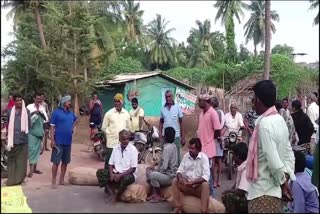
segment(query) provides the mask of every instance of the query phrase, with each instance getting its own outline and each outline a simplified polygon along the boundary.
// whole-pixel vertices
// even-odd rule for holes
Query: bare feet
[[[29,172],[27,176],[28,178],[32,178],[33,174],[33,172]]]
[[[36,169],[33,171],[33,172],[37,174],[44,174],[42,172]]]
[[[67,183],[63,182],[65,181],[59,181],[59,185],[65,186],[69,186],[71,184]]]
[[[149,201],[155,197],[155,195],[153,194],[146,198],[147,201]]]
[[[45,148],[45,151],[50,151],[50,149],[49,148]]]
[[[58,188],[57,184],[52,184],[51,187],[53,189],[58,189]]]
[[[182,210],[182,208],[178,207],[180,208],[175,208],[174,213],[183,213]]]
[[[156,195],[151,199],[150,198],[150,202],[153,203],[157,203],[165,201],[165,199],[163,197]]]

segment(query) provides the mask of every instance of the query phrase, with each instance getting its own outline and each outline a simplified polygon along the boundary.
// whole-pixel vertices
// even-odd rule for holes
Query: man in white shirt
[[[132,108],[129,113],[130,115],[131,125],[132,127],[132,131],[137,131],[141,130],[141,129],[143,122],[144,116],[144,112],[143,108],[141,108],[138,104],[138,99],[136,98],[132,98],[131,102],[133,110]]]
[[[109,160],[109,164],[103,169],[99,169],[96,173],[100,187],[105,187],[105,193],[108,194],[106,199],[106,203],[115,202],[120,199],[121,195],[129,185],[135,182],[136,176],[136,169],[138,165],[138,151],[133,144],[129,143],[130,131],[122,130],[119,135],[120,144],[116,145],[113,150],[111,156]],[[117,189],[117,191],[114,190]]]
[[[175,213],[182,213],[181,194],[190,195],[197,197],[201,199],[201,213],[208,213],[209,193],[209,185],[210,171],[209,160],[207,156],[202,152],[201,153],[202,146],[201,142],[199,138],[194,138],[189,141],[189,153],[185,154],[179,167],[177,171],[177,177],[172,181],[173,192],[173,196],[175,204]]]
[[[316,132],[317,132],[319,126],[318,125],[316,122],[319,118],[319,107],[317,103],[316,104],[317,99],[316,95],[314,93],[310,93],[309,95],[308,93],[307,100],[308,107],[307,110],[307,114],[309,117],[314,127],[314,133],[311,138],[311,151],[313,154],[315,141],[316,136]]]
[[[288,110],[289,103],[288,98],[284,98],[283,100],[282,98],[282,109],[283,107],[285,114],[286,112],[286,117],[290,117],[291,114],[289,108]]]
[[[230,106],[230,112],[228,112],[225,116],[225,125],[227,129],[227,133],[226,131],[225,134],[229,135],[230,132],[234,132],[238,133],[238,136],[241,137],[242,135],[241,131],[239,131],[241,127],[244,128],[244,125],[243,118],[240,112],[238,112],[238,108],[236,103],[232,103]]]
[[[249,213],[282,213],[283,209],[283,204],[282,197],[288,200],[292,200],[288,180],[295,180],[294,171],[294,156],[289,138],[289,134],[288,129],[284,120],[275,107],[276,99],[276,88],[271,80],[264,80],[257,83],[254,87],[254,103],[257,114],[261,116],[256,120],[256,124],[249,147],[246,170],[247,170],[247,178],[249,183],[248,194],[248,209]]]

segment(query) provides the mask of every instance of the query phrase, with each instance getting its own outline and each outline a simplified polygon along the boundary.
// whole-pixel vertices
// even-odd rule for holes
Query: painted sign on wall
[[[185,114],[190,114],[195,112],[195,110],[197,98],[196,96],[189,92],[177,87],[176,90],[175,99],[175,103],[178,103],[182,109],[182,112]]]

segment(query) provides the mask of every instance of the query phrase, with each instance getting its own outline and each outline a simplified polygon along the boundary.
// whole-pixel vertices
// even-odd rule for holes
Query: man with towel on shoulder
[[[24,180],[26,176],[27,172],[28,147],[28,134],[30,123],[30,113],[25,106],[24,101],[19,93],[13,96],[15,104],[12,108],[8,110],[7,114],[8,128],[8,143],[7,147],[8,151],[8,178],[5,185],[9,186],[20,185]]]
[[[52,114],[50,123],[52,136],[51,143],[52,150],[51,161],[53,163],[52,170],[52,188],[55,189],[57,188],[56,182],[56,178],[58,169],[60,162],[62,162],[61,167],[61,172],[60,176],[59,185],[65,185],[64,180],[65,175],[67,167],[71,160],[71,147],[73,131],[77,120],[77,116],[70,110],[71,106],[71,96],[67,95],[60,99],[59,106]]]
[[[43,124],[48,121],[48,117],[46,113],[46,109],[41,105],[42,100],[41,95],[40,93],[36,93],[33,98],[34,99],[34,103],[27,106],[27,108],[30,112],[31,116],[31,123],[29,129],[30,127],[28,138],[28,154],[30,169],[28,176],[30,179],[33,175],[33,173],[39,174],[43,173],[37,169],[37,164],[39,160],[41,148],[41,142],[45,133]]]
[[[105,131],[107,139],[107,152],[105,164],[108,166],[109,160],[110,157],[113,149],[115,147],[119,144],[119,132],[124,129],[131,130],[131,125],[130,116],[128,112],[128,111],[123,108],[123,95],[119,93],[117,93],[114,97],[114,108],[110,109],[109,111],[105,113],[102,125],[102,130]]]

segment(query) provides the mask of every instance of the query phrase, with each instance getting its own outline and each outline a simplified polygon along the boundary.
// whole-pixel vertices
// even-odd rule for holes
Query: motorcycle
[[[236,166],[235,165],[233,150],[232,150],[234,145],[241,140],[238,136],[239,132],[244,129],[241,127],[238,132],[232,131],[231,130],[228,136],[224,138],[223,142],[224,158],[224,162],[226,166],[228,173],[228,179],[231,180],[232,180],[232,175],[234,174]]]
[[[100,161],[105,161],[106,155],[106,150],[107,148],[106,143],[107,141],[105,133],[102,131],[101,126],[96,127],[94,123],[90,123],[91,133],[90,132],[90,137],[91,143],[90,141],[89,148],[93,145],[94,151],[97,155],[97,156]]]
[[[7,176],[8,170],[7,172],[8,161],[6,145],[7,145],[6,140],[7,136],[7,129],[6,127],[7,119],[4,115],[4,117],[1,117],[1,178],[6,178]]]
[[[154,126],[150,126],[145,120],[143,121],[147,124],[148,130],[149,131],[140,130],[134,133],[134,134],[130,140],[130,144],[131,143],[137,148],[138,152],[138,163],[142,163],[143,162],[148,165],[159,162],[159,161],[161,157],[162,150],[161,148],[154,145],[155,142],[158,141],[159,137],[159,130]]]

